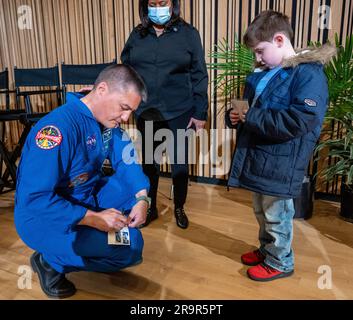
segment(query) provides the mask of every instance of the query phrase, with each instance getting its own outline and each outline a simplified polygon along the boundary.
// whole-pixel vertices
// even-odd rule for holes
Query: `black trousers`
[[[170,160],[174,160],[171,166],[174,191],[174,203],[175,207],[182,207],[186,201],[188,185],[188,150],[187,139],[184,139],[184,144],[178,138],[177,130],[182,129],[186,130],[188,124],[193,114],[193,110],[192,109],[178,117],[170,120],[162,121],[156,121],[146,120],[141,117],[137,118],[137,127],[142,135],[143,170],[150,181],[150,186],[149,197],[151,197],[151,207],[156,208],[157,193],[159,180],[160,166],[154,156],[156,149],[163,143],[168,144],[170,150],[173,150],[174,155],[168,154]],[[155,133],[161,129],[168,129],[172,133],[173,141],[166,139],[159,141],[154,141]],[[146,155],[146,138],[148,144],[152,146],[153,143],[153,155],[149,154],[152,150],[147,150],[148,155]],[[146,130],[147,126],[147,122],[150,129],[153,123],[153,130]],[[146,161],[147,156],[148,156],[148,161]],[[162,136],[164,134],[160,131]],[[153,156],[153,163],[152,162],[152,156]]]

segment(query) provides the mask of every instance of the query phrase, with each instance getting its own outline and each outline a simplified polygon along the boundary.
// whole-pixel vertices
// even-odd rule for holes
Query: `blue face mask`
[[[170,9],[169,5],[164,7],[148,7],[148,15],[150,20],[154,23],[158,25],[162,25],[166,24],[171,18]]]

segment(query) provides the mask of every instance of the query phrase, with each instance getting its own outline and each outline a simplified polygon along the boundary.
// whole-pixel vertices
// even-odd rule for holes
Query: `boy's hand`
[[[230,113],[230,118],[232,125],[236,125],[239,121],[245,122],[246,118],[246,113],[247,113],[249,109],[248,100],[244,99],[232,99],[231,102],[232,107],[232,111]]]
[[[234,109],[233,108],[229,114],[231,123],[233,125],[239,124],[238,123],[241,119],[241,118],[238,112]]]
[[[240,121],[242,121],[244,123],[246,120],[246,115],[248,111],[248,108],[247,110],[243,110],[243,111],[240,115]]]

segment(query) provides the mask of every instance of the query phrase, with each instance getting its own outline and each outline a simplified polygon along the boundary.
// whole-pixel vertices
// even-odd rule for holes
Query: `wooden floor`
[[[295,220],[293,248],[295,252],[295,273],[292,277],[267,283],[254,282],[247,278],[246,273],[247,268],[240,263],[240,254],[256,248],[258,228],[251,206],[251,194],[245,190],[234,189],[229,192],[223,187],[192,183],[186,208],[190,221],[190,226],[186,231],[177,227],[172,214],[172,201],[168,199],[170,186],[170,179],[161,179],[159,198],[160,218],[143,230],[145,242],[144,262],[140,265],[112,275],[82,272],[68,275],[68,278],[74,282],[79,292],[71,299],[353,299],[353,225],[338,218],[338,204],[321,201],[316,201],[314,217],[307,221]],[[33,275],[32,289],[18,289],[20,266],[27,265],[32,251],[18,238],[13,222],[13,192],[0,197],[0,299],[46,299],[39,286],[37,275]],[[330,266],[332,273],[332,289],[320,290],[318,283],[322,274],[318,272],[320,266]]]

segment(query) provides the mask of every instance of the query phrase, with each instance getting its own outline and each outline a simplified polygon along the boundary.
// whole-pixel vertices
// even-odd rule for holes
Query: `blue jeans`
[[[254,193],[253,200],[254,211],[260,227],[259,234],[260,247],[259,250],[265,257],[265,263],[271,267],[283,272],[291,272],[294,268],[294,255],[291,246],[293,235],[293,218],[295,213],[293,199],[286,199]]]

